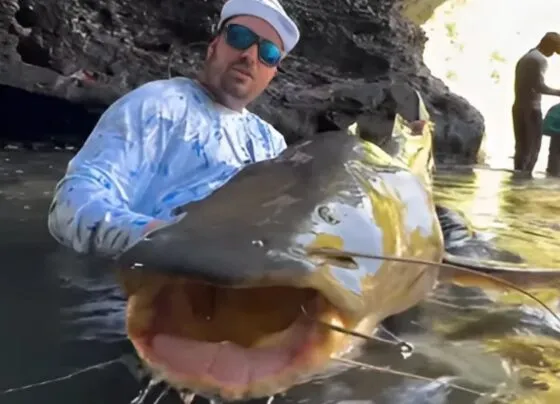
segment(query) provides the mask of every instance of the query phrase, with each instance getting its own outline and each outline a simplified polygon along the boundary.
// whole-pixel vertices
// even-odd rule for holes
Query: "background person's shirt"
[[[541,109],[541,94],[545,94],[554,95],[554,90],[545,85],[544,76],[548,67],[548,63],[547,59],[538,49],[534,48],[529,51],[519,59],[516,65],[515,72],[515,105],[523,107],[531,107],[537,109]]]
[[[175,207],[204,198],[226,183],[245,165],[277,156],[287,147],[283,136],[269,124],[249,111],[237,112],[214,104],[206,92],[194,81],[184,77],[147,83],[122,97],[107,109],[80,150],[69,162],[66,174],[56,187],[48,218],[49,231],[57,241],[81,253],[91,252],[102,255],[115,256],[142,236],[148,223],[155,219],[170,221],[174,219],[171,212]]]

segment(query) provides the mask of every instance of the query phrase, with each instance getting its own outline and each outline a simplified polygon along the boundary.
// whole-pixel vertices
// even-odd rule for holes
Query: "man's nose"
[[[242,52],[241,57],[247,59],[251,64],[255,64],[258,60],[258,44],[255,43],[248,48]]]

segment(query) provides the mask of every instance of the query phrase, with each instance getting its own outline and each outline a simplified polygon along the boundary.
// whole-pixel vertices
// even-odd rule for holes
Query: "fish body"
[[[206,397],[218,397],[225,401],[271,396],[324,373],[333,358],[348,355],[359,343],[357,338],[325,327],[324,323],[371,335],[382,320],[416,305],[433,289],[438,275],[438,267],[356,257],[343,252],[352,252],[441,262],[444,255],[444,242],[433,200],[431,187],[432,153],[432,129],[427,125],[421,134],[412,135],[404,119],[397,114],[392,134],[385,150],[360,136],[360,128],[355,124],[347,130],[328,132],[290,146],[276,158],[246,166],[228,182],[205,199],[177,208],[178,222],[149,233],[118,258],[119,273],[127,299],[127,332],[139,356],[153,373],[178,389],[185,389]],[[341,250],[340,256],[335,257],[317,253],[318,247]]]

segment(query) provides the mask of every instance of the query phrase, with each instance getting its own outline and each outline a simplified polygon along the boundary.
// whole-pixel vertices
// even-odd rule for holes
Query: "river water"
[[[3,265],[0,276],[2,335],[0,347],[0,391],[60,377],[59,381],[0,394],[1,404],[129,404],[141,387],[130,361],[115,362],[69,377],[64,377],[85,367],[116,359],[132,352],[123,334],[123,302],[105,263],[85,260],[58,246],[49,236],[46,226],[46,214],[55,182],[62,176],[71,153],[0,152],[0,252]],[[275,403],[438,404],[487,403],[498,402],[444,385],[441,381],[449,381],[479,392],[507,394],[506,403],[560,403],[560,364],[559,323],[531,300],[473,276],[457,274],[449,282],[443,283],[428,300],[409,312],[391,319],[387,327],[415,346],[414,354],[405,359],[398,351],[382,346],[367,346],[360,361],[437,379],[432,382],[370,370],[353,369],[327,380],[302,385],[275,399]],[[440,168],[436,176],[435,195],[438,202],[464,212],[477,230],[498,246],[521,254],[531,267],[544,269],[540,273],[513,277],[539,297],[558,312],[558,280],[554,270],[560,270],[560,181],[542,178],[527,180],[514,179],[511,173],[503,170],[475,169],[448,170]],[[178,403],[175,396],[169,395],[159,403]]]

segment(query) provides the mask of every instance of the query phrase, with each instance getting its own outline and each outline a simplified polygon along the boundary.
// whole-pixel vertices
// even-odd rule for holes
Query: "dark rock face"
[[[2,104],[10,107],[2,131],[3,141],[42,142],[81,145],[104,108],[124,93],[150,80],[179,75],[192,77],[196,73],[220,11],[222,0],[118,0],[3,0],[0,5],[0,93]],[[392,119],[396,103],[390,98],[390,84],[402,83],[420,91],[436,124],[435,150],[437,159],[468,163],[475,161],[484,130],[483,117],[467,101],[451,93],[441,81],[433,77],[422,61],[423,45],[426,39],[422,30],[400,16],[400,0],[284,0],[284,6],[297,21],[302,33],[302,39],[293,55],[285,61],[269,89],[250,108],[275,125],[291,142],[301,136],[344,126],[356,120]]]

